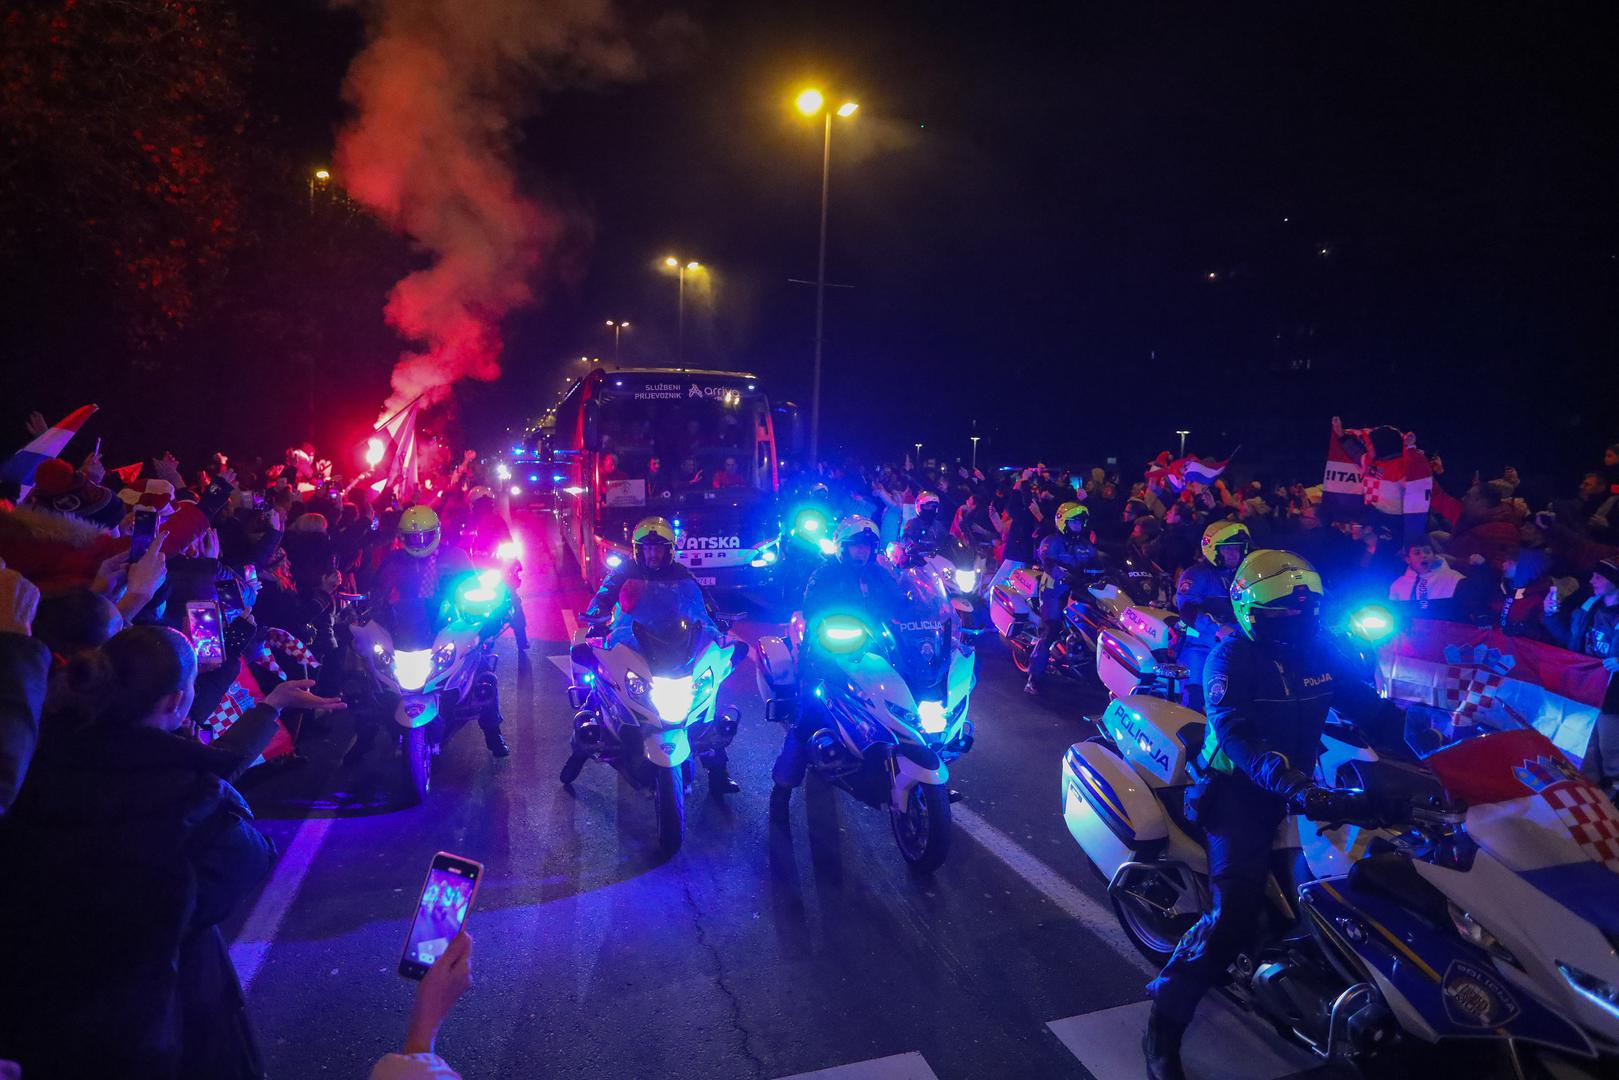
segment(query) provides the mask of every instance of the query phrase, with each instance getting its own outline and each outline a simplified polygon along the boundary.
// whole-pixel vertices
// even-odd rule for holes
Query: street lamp
[[[914,462],[914,467],[920,471],[921,465],[921,450],[924,443],[918,442],[914,444],[916,456]]]
[[[810,88],[801,92],[796,99],[797,109],[806,116],[824,115],[822,179],[818,261],[816,284],[816,308],[811,412],[810,455],[812,463],[818,461],[818,447],[824,316],[824,299],[826,283],[826,250],[829,195],[830,152],[833,114],[845,119],[852,118],[859,106],[853,101],[844,102],[834,110],[827,108],[824,96],[818,89]]]
[[[981,437],[974,435],[970,437],[972,445],[972,469],[976,472],[976,458],[978,450],[978,445]]]
[[[673,255],[664,258],[664,266],[676,272],[678,284],[677,360],[683,360],[684,320],[684,282],[687,271],[696,272],[704,269],[698,261],[685,261]]]
[[[1175,433],[1180,437],[1180,448],[1179,457],[1185,457],[1185,445],[1187,436],[1190,434],[1189,430],[1185,430],[1177,429]]]
[[[331,178],[331,173],[326,167],[320,167],[313,170],[310,175],[308,181],[309,199],[311,212],[313,207],[313,202],[317,186],[324,188]]]
[[[614,361],[615,365],[619,364],[620,346],[620,337],[622,331],[630,329],[630,322],[623,320],[616,320],[610,319],[605,322],[606,327],[612,329],[614,340]]]

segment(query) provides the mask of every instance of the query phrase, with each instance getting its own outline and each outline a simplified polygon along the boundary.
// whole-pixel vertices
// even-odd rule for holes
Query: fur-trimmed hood
[[[89,584],[95,577],[100,564],[119,551],[128,549],[129,541],[115,532],[76,516],[57,513],[32,506],[24,506],[0,514],[0,557],[8,567],[21,573],[44,592],[55,592]]]

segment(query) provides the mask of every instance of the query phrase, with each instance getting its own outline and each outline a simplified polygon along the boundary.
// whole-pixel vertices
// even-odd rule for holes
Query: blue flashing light
[[[682,521],[677,518],[672,520],[671,525],[673,529],[680,530],[682,526]]]
[[[538,483],[540,478],[538,474],[530,474],[530,483]]]
[[[561,483],[565,480],[565,476],[562,474],[553,474],[552,479],[552,483]]]
[[[595,680],[595,676],[593,672],[586,671],[582,675],[582,682],[586,684],[592,684]]]
[[[1397,622],[1387,608],[1374,604],[1369,604],[1356,609],[1351,613],[1349,621],[1351,630],[1358,636],[1369,643],[1378,644],[1394,635],[1397,629]]]
[[[512,446],[512,454],[520,454],[523,448],[520,444]]]

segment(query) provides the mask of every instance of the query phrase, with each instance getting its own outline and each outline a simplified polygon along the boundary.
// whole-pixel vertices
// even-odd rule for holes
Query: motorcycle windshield
[[[677,677],[690,673],[710,634],[707,612],[700,589],[692,579],[669,581],[630,580],[625,584],[619,596],[617,626],[628,631],[633,638],[632,646],[646,661],[652,675]]]
[[[892,661],[896,669],[914,689],[923,690],[937,686],[947,674],[954,631],[955,614],[937,579],[919,567],[905,570],[899,576],[902,604],[888,628],[893,640]]]

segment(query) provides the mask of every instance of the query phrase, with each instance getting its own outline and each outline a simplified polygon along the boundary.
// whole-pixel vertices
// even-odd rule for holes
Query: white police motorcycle
[[[893,618],[880,624],[857,612],[829,614],[808,627],[801,613],[793,617],[787,637],[766,636],[759,640],[758,681],[769,719],[801,724],[810,771],[873,807],[886,807],[902,857],[913,872],[928,873],[944,864],[952,833],[948,763],[970,750],[975,737],[968,701],[976,680],[974,651],[962,632],[943,582],[924,565],[898,571],[905,607]],[[807,635],[814,635],[821,670],[799,686],[799,659]]]
[[[367,675],[365,689],[344,693],[345,700],[360,708],[383,708],[390,713],[401,751],[394,783],[396,805],[419,805],[430,788],[433,759],[458,728],[490,708],[499,708],[494,643],[509,621],[515,600],[499,571],[481,571],[454,583],[448,621],[430,638],[408,629],[396,636],[362,607],[353,608],[354,617],[348,628],[353,652]]]
[[[570,757],[559,774],[563,784],[571,784],[591,759],[611,765],[633,786],[653,796],[660,851],[671,856],[682,843],[685,821],[685,799],[694,779],[694,758],[702,759],[730,745],[741,717],[735,706],[718,707],[717,691],[748,652],[746,643],[716,634],[705,613],[701,592],[693,580],[669,582],[627,581],[621,593],[609,634],[594,639],[592,629],[582,628],[571,650],[572,672],[569,701],[576,710]]]

